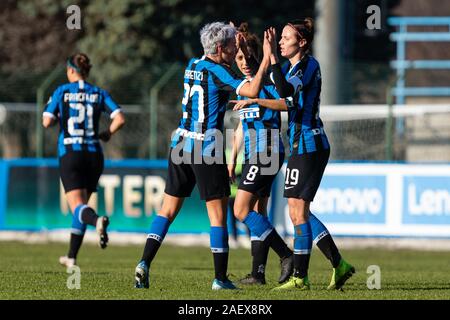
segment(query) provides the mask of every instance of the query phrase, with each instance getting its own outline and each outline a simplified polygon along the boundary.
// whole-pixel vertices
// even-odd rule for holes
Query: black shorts
[[[218,164],[220,163],[203,162],[199,164],[195,164],[192,154],[184,152],[183,157],[185,159],[191,159],[180,164],[175,164],[172,159],[170,151],[169,155],[168,166],[168,175],[166,183],[165,192],[169,195],[182,198],[190,196],[194,187],[197,184],[201,199],[207,201],[215,199],[221,199],[230,195],[230,184],[227,167],[225,163]]]
[[[324,171],[329,159],[330,151],[329,149],[325,150],[299,155],[291,155],[288,161],[286,171],[284,193],[284,198],[295,198],[302,199],[306,201],[313,201],[315,195],[319,187]]]
[[[66,193],[73,190],[80,189],[87,189],[88,192],[96,192],[99,179],[103,171],[104,165],[104,158],[102,152],[95,152],[81,151],[77,152],[76,151],[67,153],[59,159],[59,164],[60,176]]]
[[[251,159],[245,161],[242,170],[242,177],[239,184],[238,189],[249,192],[261,198],[268,197],[270,196],[272,184],[278,172],[282,166],[284,161],[284,152],[279,154],[273,154],[277,157],[278,163],[270,162],[266,164],[262,163],[261,159],[258,155]]]

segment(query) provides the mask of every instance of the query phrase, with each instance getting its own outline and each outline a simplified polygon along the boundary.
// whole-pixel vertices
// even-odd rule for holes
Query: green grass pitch
[[[346,284],[344,292],[325,290],[331,275],[331,266],[316,247],[313,251],[310,267],[309,276],[312,286],[310,292],[272,292],[271,289],[276,286],[279,273],[278,259],[274,253],[270,252],[266,275],[268,285],[255,287],[244,287],[238,291],[211,291],[211,284],[213,277],[213,258],[208,248],[200,247],[187,248],[163,245],[152,265],[149,290],[133,288],[134,268],[142,252],[143,246],[111,246],[104,251],[92,245],[84,245],[80,251],[78,263],[81,269],[81,289],[67,289],[67,280],[70,275],[57,262],[59,256],[66,253],[67,244],[26,244],[14,242],[0,242],[0,299],[133,299],[210,300],[214,299],[229,300],[279,300],[324,299],[450,299],[449,252],[424,252],[404,250],[398,251],[369,249],[361,250],[342,250],[343,256],[356,267],[357,272]],[[244,249],[230,250],[229,269],[230,279],[237,280],[249,273],[251,262],[249,251]],[[381,290],[369,290],[366,283],[369,276],[366,269],[370,265],[378,265],[381,270]]]

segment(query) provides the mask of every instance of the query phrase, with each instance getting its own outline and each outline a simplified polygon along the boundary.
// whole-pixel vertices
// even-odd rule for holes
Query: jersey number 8
[[[247,175],[246,176],[246,180],[250,181],[254,181],[259,170],[259,168],[258,167],[253,165],[254,166],[251,166],[249,170]]]

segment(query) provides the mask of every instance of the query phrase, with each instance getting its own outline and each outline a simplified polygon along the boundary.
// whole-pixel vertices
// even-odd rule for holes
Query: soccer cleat
[[[73,258],[68,258],[68,256],[63,256],[59,257],[59,262],[61,265],[67,267],[65,268],[70,268],[76,265],[76,260]]]
[[[109,218],[106,216],[102,216],[97,219],[96,229],[98,234],[99,234],[99,244],[102,249],[104,249],[107,247],[109,239],[108,236],[107,232],[107,228],[109,224]]]
[[[138,265],[136,266],[135,271],[135,288],[149,288],[149,269],[145,263],[144,261],[140,261]]]
[[[265,285],[266,283],[265,278],[257,278],[253,276],[250,274],[249,273],[246,277],[240,280],[239,281],[240,284],[245,285]]]
[[[338,267],[337,268],[333,268],[333,272],[330,284],[327,288],[328,290],[332,290],[334,289],[338,290],[342,288],[345,283],[355,272],[355,268],[344,260],[345,259],[341,259],[341,260]]]
[[[307,275],[305,278],[301,278],[292,276],[287,282],[280,286],[276,287],[271,290],[277,291],[288,290],[292,290],[296,289],[301,290],[310,290],[310,285]]]
[[[280,261],[281,273],[279,278],[278,281],[280,284],[284,282],[289,279],[290,275],[291,277],[293,273],[293,255],[291,255],[291,256],[280,259]]]
[[[214,279],[212,285],[212,290],[235,290],[239,289],[228,279],[224,280],[226,281],[221,281],[217,279]]]

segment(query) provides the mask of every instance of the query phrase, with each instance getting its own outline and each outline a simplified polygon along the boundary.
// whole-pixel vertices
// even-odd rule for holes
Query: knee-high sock
[[[142,258],[140,259],[145,262],[148,267],[154,258],[160,246],[168,231],[170,225],[170,221],[165,217],[157,215],[152,223],[149,235],[148,235],[147,239]]]
[[[268,256],[269,246],[262,241],[257,235],[251,234],[251,243],[252,265],[252,270],[251,275],[256,278],[261,279],[265,279],[265,270]]]
[[[71,234],[70,241],[70,245],[68,255],[69,259],[70,258],[76,259],[83,240],[87,225],[82,221],[81,216],[81,212],[83,208],[88,206],[83,205],[79,205],[74,211],[72,219]]]
[[[294,226],[294,276],[297,277],[303,278],[307,276],[312,245],[312,236],[311,227],[309,222]]]
[[[309,221],[311,226],[313,240],[321,251],[331,263],[334,269],[340,264],[341,256],[337,247],[335,244],[331,235],[327,229],[323,224],[314,214],[310,213]]]
[[[210,242],[211,250],[213,254],[215,273],[215,278],[221,281],[225,281],[227,278],[228,254],[229,256],[228,236],[228,232],[226,227],[211,226],[210,231]]]
[[[266,216],[260,214],[255,211],[250,211],[246,218],[243,221],[247,226],[250,230],[252,236],[257,237],[264,242],[266,246],[270,246],[277,254],[281,258],[289,257],[293,252],[288,248],[286,244],[276,231]]]
[[[94,209],[86,205],[85,205],[81,208],[80,213],[80,220],[84,222],[82,223],[96,227],[97,220],[99,216],[96,213]]]

